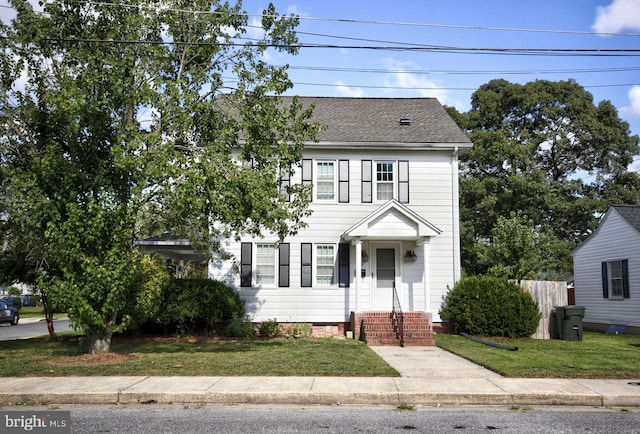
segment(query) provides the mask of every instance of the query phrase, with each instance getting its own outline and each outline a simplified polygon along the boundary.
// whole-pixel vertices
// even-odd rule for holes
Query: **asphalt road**
[[[32,338],[37,336],[48,335],[47,325],[45,321],[41,321],[32,323],[24,323],[22,318],[16,326],[12,326],[8,323],[4,323],[0,324],[0,341]],[[70,321],[65,319],[66,320],[54,320],[54,328],[56,332],[68,331],[71,330],[70,325]]]
[[[365,409],[357,407],[257,408],[242,406],[235,407],[195,406],[156,406],[152,404],[130,408],[114,407],[95,408],[77,407],[71,410],[71,433],[202,433],[206,432],[227,433],[324,433],[399,433],[403,432],[450,433],[474,433],[495,431],[502,433],[625,433],[638,432],[640,425],[640,412],[621,409],[598,410],[590,409],[556,411],[551,409],[468,408],[421,408],[416,411],[397,410],[392,408],[380,409]]]

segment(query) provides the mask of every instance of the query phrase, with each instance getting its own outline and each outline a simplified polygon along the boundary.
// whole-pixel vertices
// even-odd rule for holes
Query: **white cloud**
[[[386,87],[397,88],[401,89],[386,89],[384,93],[391,94],[395,94],[399,92],[406,94],[406,91],[410,91],[412,96],[437,98],[441,104],[454,105],[449,99],[448,91],[427,76],[409,72],[413,69],[417,69],[411,62],[402,62],[391,59],[385,59],[385,63],[390,73],[384,79]]]
[[[359,98],[364,96],[364,92],[362,88],[350,87],[340,80],[336,82],[336,86],[338,91],[342,96],[349,97]]]
[[[624,107],[620,110],[630,117],[640,119],[640,85],[632,86],[628,93],[628,97],[629,99],[630,105]]]
[[[618,33],[624,29],[629,30],[640,30],[640,0],[614,0],[609,6],[596,8],[596,18],[592,28],[595,31],[601,33]]]

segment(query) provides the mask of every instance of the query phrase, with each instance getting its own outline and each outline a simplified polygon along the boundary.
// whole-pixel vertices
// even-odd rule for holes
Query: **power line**
[[[407,22],[397,21],[369,20],[341,18],[313,17],[309,16],[294,16],[300,20],[313,21],[335,22],[353,24],[384,25],[415,27],[427,27],[457,29],[472,30],[498,31],[565,34],[584,35],[621,36],[640,37],[639,33],[615,33],[567,30],[547,29],[540,29],[505,27],[461,25]],[[156,7],[128,4],[123,3],[119,4],[108,2],[98,2],[86,1],[85,4],[99,6],[114,6],[134,8],[158,9]],[[225,12],[213,11],[201,11],[179,8],[161,8],[166,11],[186,13],[222,15],[226,14]],[[283,15],[253,14],[244,12],[239,14],[248,17],[257,17],[286,18],[289,16]]]
[[[478,47],[414,46],[389,46],[367,45],[346,45],[326,44],[298,43],[289,45],[293,48],[340,49],[387,51],[430,52],[466,54],[474,54],[542,56],[593,57],[633,57],[640,56],[640,49],[619,49],[555,48],[512,48]],[[50,42],[85,43],[135,45],[169,45],[192,46],[214,46],[245,47],[246,43],[232,42],[216,42],[155,40],[100,39],[78,38],[42,38],[43,41]],[[282,44],[264,42],[261,46],[275,48],[283,46]],[[10,40],[8,36],[0,36],[1,39]]]
[[[308,21],[334,22],[351,24],[382,25],[413,27],[440,28],[462,30],[499,31],[513,32],[538,33],[602,36],[640,37],[640,33],[625,33],[583,31],[575,30],[545,29],[488,26],[427,23],[375,20],[368,20],[345,18],[335,18],[323,17],[301,16],[295,15],[296,19]],[[85,5],[133,8],[140,8],[157,10],[158,7],[122,3],[82,1]],[[226,15],[226,12],[214,11],[202,11],[190,9],[178,8],[162,7],[163,11],[198,14]],[[244,12],[237,15],[249,17],[254,17],[287,18],[291,16],[283,15],[253,14]],[[0,5],[1,8],[16,9],[11,6]]]
[[[467,71],[459,70],[435,70],[413,69],[393,69],[357,68],[314,66],[302,66],[288,65],[288,69],[297,70],[322,71],[333,72],[362,73],[389,74],[435,75],[513,75],[570,74],[593,73],[630,72],[639,71],[640,67],[600,68],[574,69],[534,70],[518,70],[510,71],[488,70]],[[286,65],[272,65],[276,67],[283,67]]]

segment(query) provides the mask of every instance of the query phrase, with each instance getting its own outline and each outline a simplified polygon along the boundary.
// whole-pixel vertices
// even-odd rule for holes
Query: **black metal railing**
[[[398,329],[398,335],[401,347],[404,347],[404,333],[403,318],[403,314],[398,293],[396,287],[394,278],[393,287],[393,302],[392,315],[396,322]]]

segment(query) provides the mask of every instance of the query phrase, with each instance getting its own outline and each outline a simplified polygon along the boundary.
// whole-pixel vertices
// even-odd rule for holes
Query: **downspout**
[[[452,175],[452,208],[453,248],[453,284],[459,281],[461,276],[461,262],[460,231],[459,227],[460,223],[459,206],[459,179],[458,156],[458,146],[455,146],[451,159]]]

